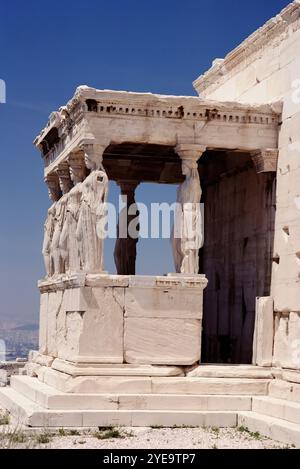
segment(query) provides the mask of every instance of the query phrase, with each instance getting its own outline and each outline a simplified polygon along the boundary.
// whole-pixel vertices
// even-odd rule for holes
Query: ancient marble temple
[[[200,360],[203,310],[202,297],[208,280],[199,267],[199,250],[204,244],[203,225],[199,208],[203,189],[209,186],[211,177],[218,178],[220,160],[226,159],[243,171],[251,164],[262,197],[276,169],[278,150],[278,126],[281,108],[280,104],[255,106],[207,101],[196,97],[179,97],[97,90],[82,85],[68,104],[52,114],[48,125],[34,141],[42,153],[45,165],[45,179],[52,203],[46,220],[43,252],[47,277],[39,283],[41,294],[41,328],[40,353],[57,358],[60,370],[66,361],[74,363],[110,363],[184,366],[195,364]],[[129,207],[135,203],[135,188],[144,182],[178,185],[177,200],[178,206],[172,238],[175,271],[166,276],[146,277],[135,276],[136,244],[138,240],[127,234],[130,218],[119,215],[118,232],[126,230],[126,237],[119,236],[115,245],[114,257],[118,275],[106,273],[103,260],[104,238],[99,232],[105,225],[109,181],[116,181]],[[244,359],[248,363],[252,346],[254,322],[254,308],[248,307],[245,313],[245,331],[236,331],[238,341],[245,335],[241,354],[226,356],[225,361]],[[191,246],[189,231],[196,227],[195,247]],[[218,351],[220,360],[223,352],[221,343]],[[209,256],[209,246],[202,257]],[[224,304],[223,316],[228,313]],[[211,164],[216,168],[212,176]],[[239,319],[232,317],[234,324]]]
[[[300,216],[299,212],[300,136],[300,3],[296,0],[223,59],[215,60],[210,70],[193,83],[199,96],[165,96],[156,94],[101,90],[79,85],[72,100],[51,115],[49,121],[34,142],[42,155],[45,181],[51,202],[46,216],[43,249],[46,276],[38,284],[40,292],[40,347],[27,366],[27,376],[13,377],[12,388],[0,391],[0,403],[13,410],[15,401],[27,423],[34,426],[165,425],[180,424],[234,426],[238,423],[263,432],[273,438],[300,444],[300,295],[299,288]],[[174,260],[173,272],[151,276],[137,276],[135,268],[138,238],[128,236],[130,222],[129,207],[137,204],[136,188],[146,182],[177,185],[177,210],[170,242]],[[107,272],[104,259],[106,211],[110,181],[116,182],[126,203],[118,219],[114,256],[117,274]],[[193,245],[189,242],[191,230],[196,238]],[[204,213],[198,210],[200,202],[204,204]]]

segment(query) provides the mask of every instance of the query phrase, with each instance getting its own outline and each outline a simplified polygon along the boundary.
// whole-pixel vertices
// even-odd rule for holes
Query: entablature
[[[280,114],[270,105],[253,106],[237,103],[227,103],[205,100],[198,97],[157,95],[149,93],[138,93],[102,90],[82,86],[76,89],[75,95],[67,105],[52,113],[47,125],[35,140],[35,144],[40,150],[45,163],[45,177],[59,163],[63,162],[71,152],[78,151],[83,144],[99,144],[105,146],[127,143],[167,145],[175,147],[179,144],[201,144],[210,149],[220,149],[254,151],[266,148],[278,148],[278,126],[280,122]]]

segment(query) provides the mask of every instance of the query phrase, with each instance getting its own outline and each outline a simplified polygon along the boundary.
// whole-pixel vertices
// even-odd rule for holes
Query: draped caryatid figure
[[[203,223],[200,203],[202,194],[197,161],[203,152],[196,152],[196,157],[190,158],[182,157],[182,173],[185,177],[185,181],[178,187],[177,194],[177,201],[175,215],[175,221],[172,236],[172,244],[175,267],[177,273],[188,274],[199,274],[199,250],[203,245]]]
[[[58,176],[60,189],[63,195],[55,204],[54,231],[51,246],[51,255],[53,260],[54,270],[54,275],[56,276],[65,273],[68,269],[68,251],[67,246],[63,245],[61,237],[66,217],[66,208],[68,200],[68,193],[73,185],[69,173],[69,169],[67,164],[62,164],[55,170]]]
[[[105,233],[107,209],[106,205],[108,194],[108,178],[102,164],[97,164],[91,153],[87,151],[85,153],[85,164],[91,171],[90,175],[86,178],[82,184],[82,192],[76,236],[79,248],[80,260],[83,271],[90,273],[96,273],[103,272],[104,268],[103,264],[104,260],[103,245]]]
[[[54,268],[51,250],[52,241],[54,233],[55,223],[56,203],[59,199],[60,195],[60,191],[58,179],[57,177],[53,177],[48,176],[45,181],[48,186],[48,193],[50,200],[54,202],[48,210],[47,218],[44,225],[44,237],[42,250],[47,277],[51,277],[54,273]]]
[[[55,203],[50,207],[45,225],[45,230],[43,246],[43,253],[47,277],[54,277],[65,274],[72,274],[82,271],[88,273],[98,273],[103,272],[103,243],[105,235],[106,221],[106,204],[108,192],[108,177],[102,165],[102,147],[91,145],[84,145],[84,159],[81,151],[71,153],[66,162],[56,168],[52,177],[47,179],[50,197]],[[91,172],[85,179],[87,169]]]
[[[80,252],[80,248],[76,234],[77,227],[79,218],[80,206],[82,195],[82,182],[84,179],[86,172],[84,161],[81,154],[71,154],[68,159],[70,176],[74,186],[68,194],[65,217],[65,219],[60,239],[60,246],[62,251],[67,253],[68,262],[67,263],[67,273],[75,273],[81,271]]]

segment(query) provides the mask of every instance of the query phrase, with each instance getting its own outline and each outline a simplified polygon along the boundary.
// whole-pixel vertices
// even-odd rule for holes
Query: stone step
[[[190,377],[176,378],[152,378],[152,393],[169,394],[176,394],[215,395],[267,395],[270,380],[262,379],[226,378],[203,378]]]
[[[293,402],[300,403],[300,384],[296,383],[292,383],[284,380],[277,379],[270,382],[269,389],[269,395],[274,398],[283,399]]]
[[[254,396],[252,402],[252,410],[258,413],[281,419],[300,425],[300,404],[281,399],[278,399],[270,397],[260,397]]]
[[[84,410],[165,410],[226,411],[251,410],[252,400],[250,396],[206,395],[159,394],[88,394],[76,394],[60,392],[49,386],[42,383],[37,379],[26,376],[16,376],[12,378],[11,387],[28,399],[47,409],[64,410],[71,410],[71,409]]]
[[[52,369],[44,367],[43,373],[39,374],[40,381],[63,392],[85,394],[174,394],[197,395],[268,395],[268,387],[271,380],[267,379],[243,378],[219,378],[197,377],[147,377],[117,376],[70,376]]]
[[[298,448],[300,448],[300,425],[283,420],[253,412],[245,411],[247,412],[242,411],[238,413],[238,425],[239,427],[243,426],[252,432],[257,432],[264,436],[290,445],[294,445]]]
[[[195,377],[218,378],[244,378],[269,379],[273,379],[273,374],[271,368],[262,367],[250,365],[211,365],[201,364],[201,365],[188,371],[187,374],[188,377]]]
[[[10,387],[4,387],[0,389],[0,408],[6,410],[13,416],[15,426],[23,425],[34,426],[37,424],[39,425],[41,421],[43,413],[43,409],[39,406],[16,391]]]
[[[237,423],[237,412],[205,411],[189,411],[171,410],[167,411],[155,410],[48,410],[44,409],[31,401],[15,390],[10,387],[0,389],[0,407],[9,411],[20,425],[23,424],[34,427],[52,428],[71,427],[88,427],[131,426],[136,427],[143,426],[158,426],[169,427],[178,426],[209,427],[213,426],[220,427],[235,427]]]

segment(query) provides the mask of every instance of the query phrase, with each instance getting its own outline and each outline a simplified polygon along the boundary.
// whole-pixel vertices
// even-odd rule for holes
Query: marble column
[[[198,161],[207,148],[203,146],[194,144],[182,144],[177,146],[175,150],[182,160],[182,173],[185,177],[185,181],[179,186],[177,193],[177,204],[175,216],[175,221],[172,239],[173,254],[176,272],[188,275],[194,275],[199,273],[199,250],[203,245],[204,240],[203,231],[203,221],[201,215],[200,201],[202,193],[198,169]]]
[[[138,236],[139,228],[137,219],[138,215],[135,199],[135,190],[139,183],[135,181],[117,181],[121,191],[122,206],[123,207],[119,215],[117,230],[117,238],[114,253],[114,258],[118,276],[119,275],[135,275],[136,259],[136,247],[138,240]]]

